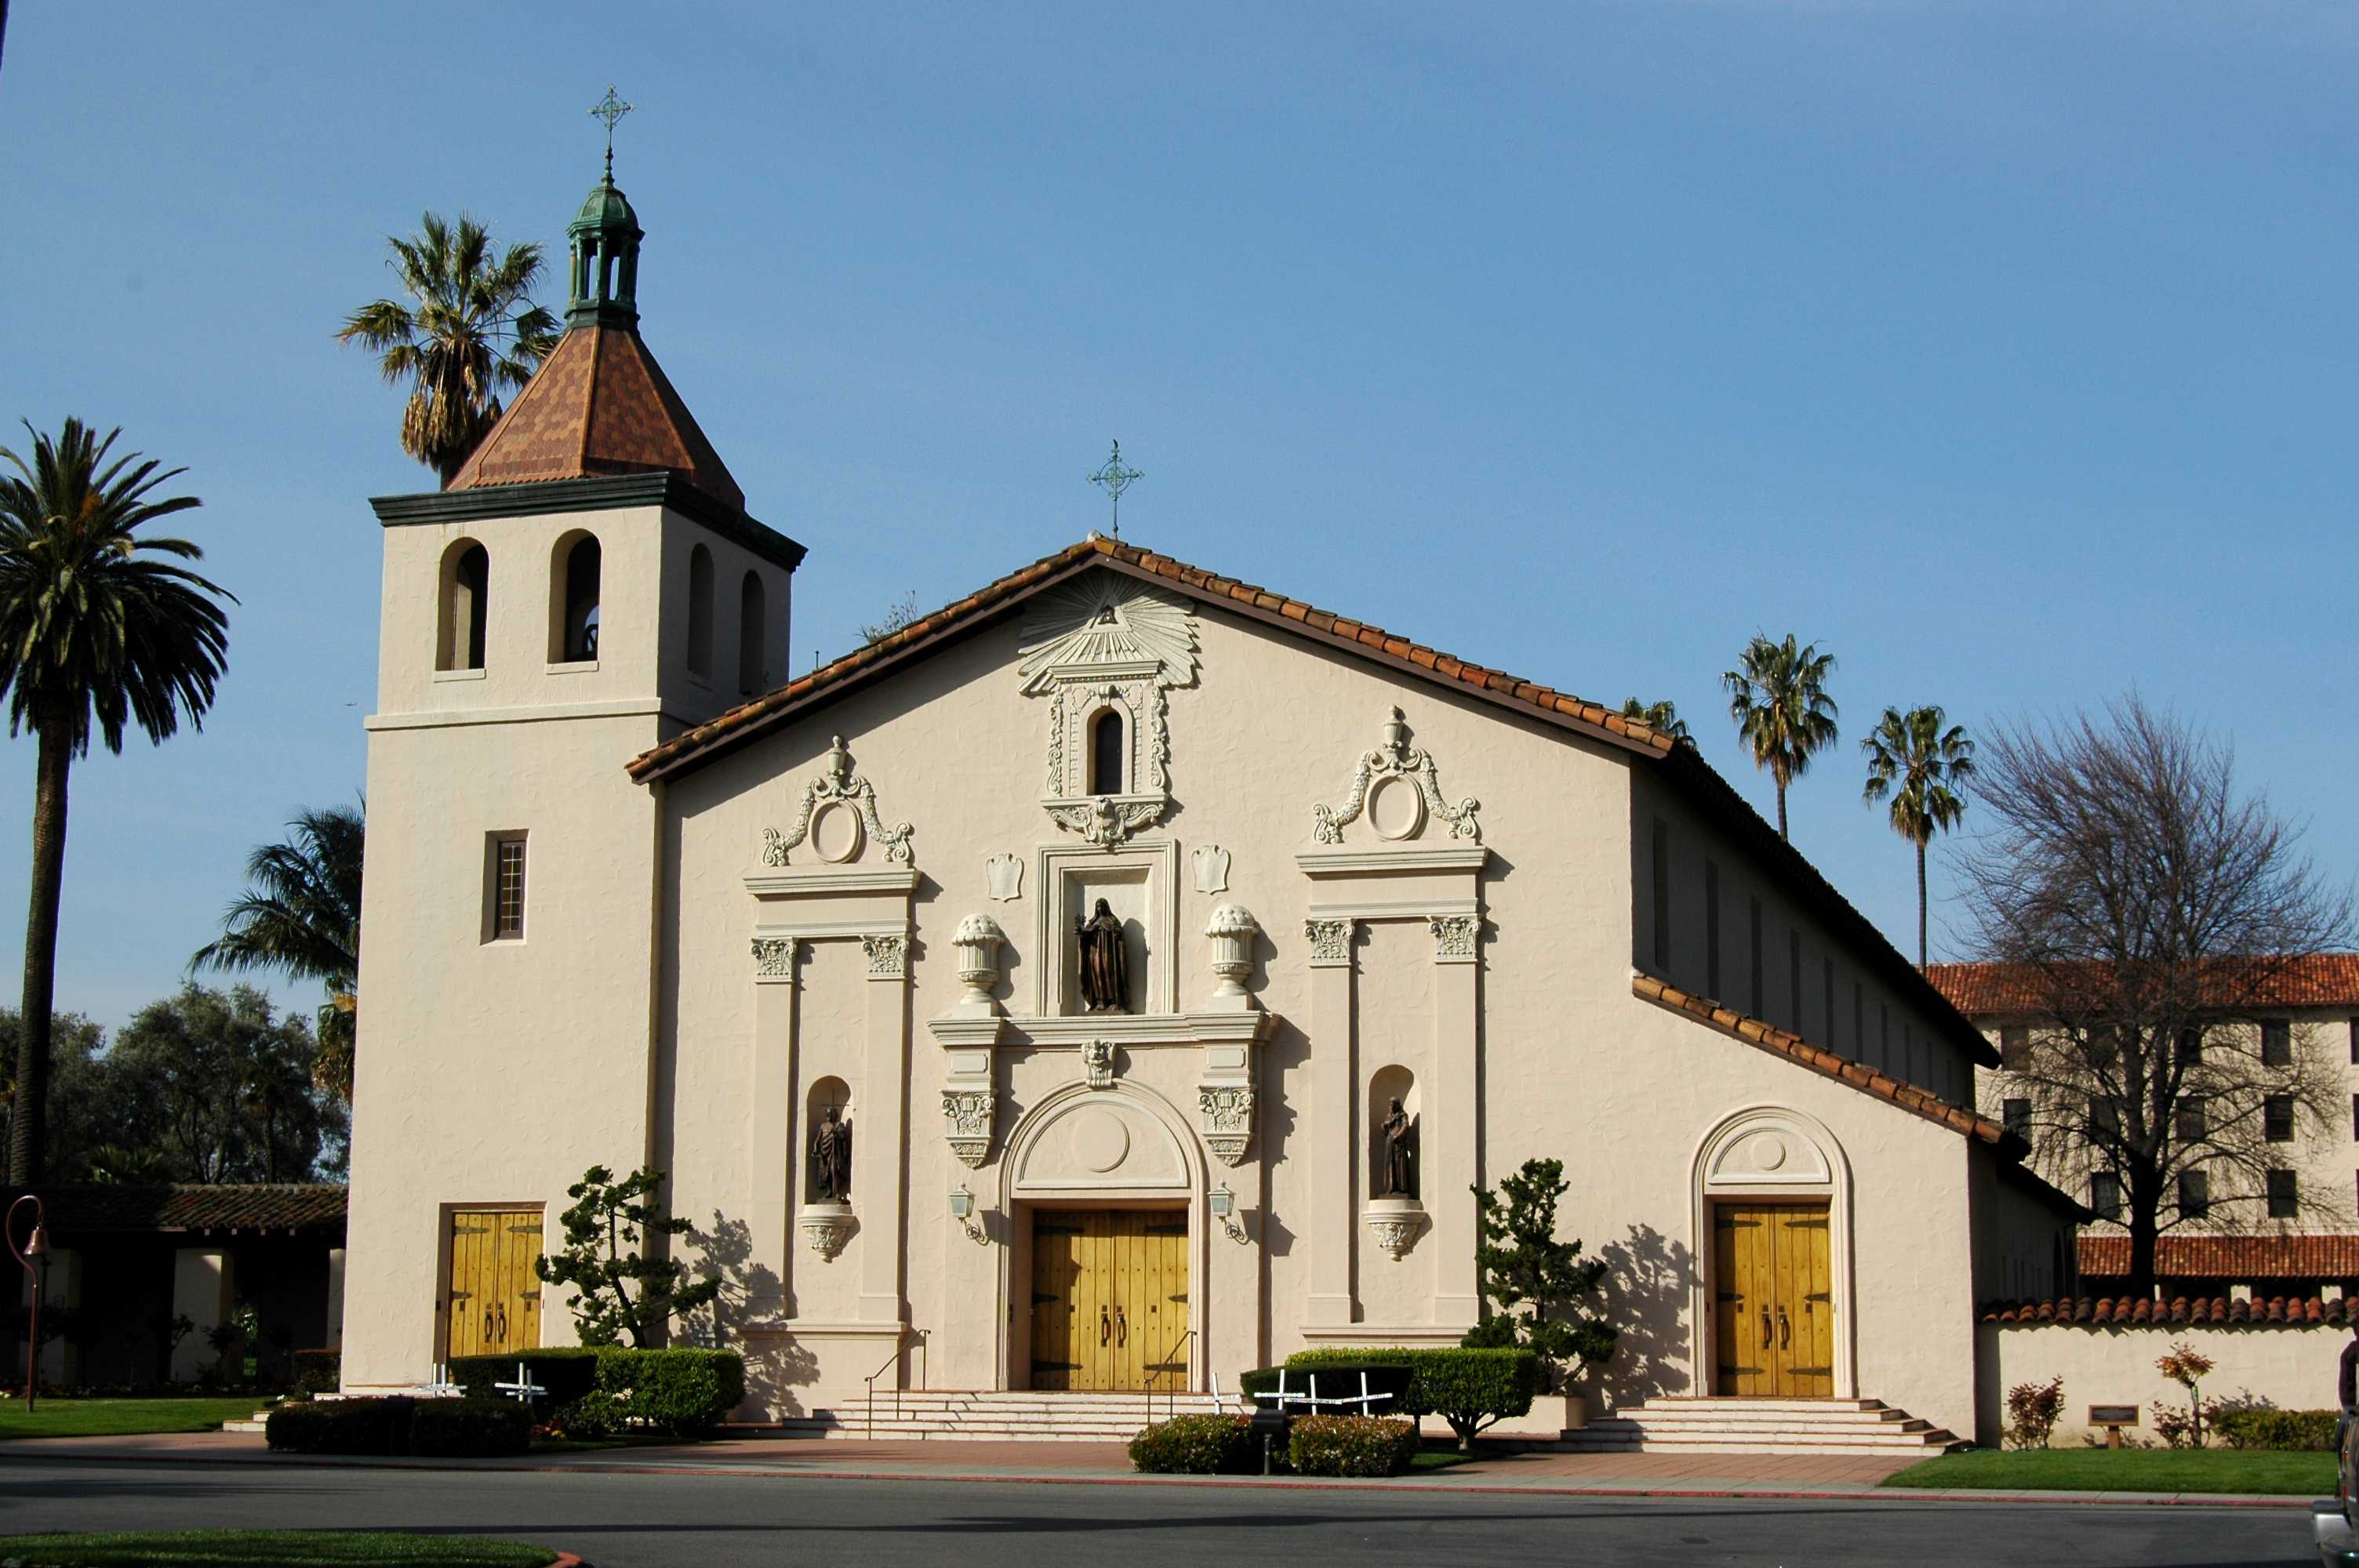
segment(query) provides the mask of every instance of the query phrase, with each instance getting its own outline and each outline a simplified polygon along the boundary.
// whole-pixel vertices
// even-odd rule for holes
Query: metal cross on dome
[[[1146,477],[1143,472],[1123,467],[1120,455],[1119,443],[1117,439],[1113,442],[1112,456],[1100,470],[1087,477],[1089,481],[1100,485],[1109,496],[1112,505],[1112,537],[1119,538],[1119,499],[1124,491],[1136,481]]]
[[[613,150],[613,135],[615,123],[634,109],[635,105],[619,100],[614,85],[611,82],[603,100],[588,111],[591,116],[601,119],[605,124],[607,133],[606,165],[608,174],[611,178]]]

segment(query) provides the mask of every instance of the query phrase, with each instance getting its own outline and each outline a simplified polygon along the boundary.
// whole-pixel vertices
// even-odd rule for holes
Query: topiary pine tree
[[[660,1340],[670,1318],[712,1302],[722,1285],[718,1278],[687,1285],[688,1266],[672,1259],[643,1258],[636,1249],[642,1236],[679,1236],[691,1229],[689,1219],[662,1217],[650,1195],[661,1187],[667,1173],[645,1166],[617,1183],[603,1165],[594,1165],[566,1194],[577,1202],[560,1216],[566,1244],[561,1254],[538,1258],[535,1270],[545,1282],[576,1288],[567,1305],[575,1317],[580,1342],[585,1346],[617,1346],[626,1332],[634,1347],[647,1348]]]
[[[1578,1303],[1596,1290],[1607,1268],[1601,1260],[1581,1260],[1582,1242],[1555,1240],[1556,1201],[1569,1190],[1560,1160],[1527,1160],[1519,1174],[1502,1177],[1497,1194],[1474,1186],[1480,1239],[1476,1253],[1481,1294],[1501,1309],[1472,1328],[1461,1343],[1470,1348],[1530,1347],[1540,1355],[1553,1390],[1560,1388],[1572,1362],[1603,1362],[1613,1355],[1619,1331]]]

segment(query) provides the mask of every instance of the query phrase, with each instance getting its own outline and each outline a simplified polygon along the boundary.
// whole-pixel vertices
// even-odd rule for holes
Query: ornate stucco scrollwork
[[[861,938],[867,960],[869,975],[873,978],[901,977],[905,974],[908,937],[902,934],[864,934]]]
[[[1476,957],[1480,932],[1480,917],[1473,915],[1429,916],[1429,925],[1436,944],[1437,959],[1471,958]]]
[[[1380,745],[1364,754],[1357,766],[1349,795],[1341,807],[1314,804],[1315,837],[1322,844],[1342,844],[1344,827],[1360,818],[1367,806],[1372,789],[1386,778],[1399,778],[1417,790],[1425,813],[1449,825],[1451,838],[1479,842],[1478,801],[1469,796],[1453,807],[1446,803],[1439,784],[1436,764],[1429,753],[1408,743],[1408,731],[1400,708],[1390,708]]]
[[[823,1260],[832,1261],[842,1252],[857,1226],[857,1220],[849,1206],[842,1203],[820,1203],[804,1209],[797,1220],[810,1246]]]
[[[1252,1141],[1256,1090],[1249,1085],[1200,1087],[1199,1099],[1204,1141],[1209,1152],[1225,1166],[1234,1167],[1240,1163]]]
[[[753,937],[751,946],[757,979],[792,979],[794,966],[794,940],[788,938],[767,937]]]
[[[1304,931],[1310,946],[1310,960],[1316,965],[1349,962],[1354,922],[1348,919],[1314,919],[1305,920]]]
[[[990,1153],[995,1111],[995,1092],[985,1089],[951,1089],[942,1091],[942,1108],[950,1128],[946,1138],[956,1157],[970,1169],[980,1168]]]
[[[879,818],[874,786],[869,781],[852,773],[852,760],[842,737],[836,736],[826,754],[825,772],[807,784],[793,827],[783,835],[777,828],[765,828],[764,865],[782,868],[789,863],[788,852],[805,842],[812,827],[815,815],[831,802],[841,802],[856,813],[866,836],[879,843],[887,860],[906,866],[913,862],[909,841],[913,825],[903,821],[887,829]],[[856,840],[851,852],[857,854]]]
[[[1428,1218],[1423,1209],[1412,1200],[1382,1199],[1364,1212],[1363,1220],[1368,1227],[1378,1248],[1397,1262],[1410,1249]]]
[[[1109,850],[1160,819],[1169,804],[1169,744],[1167,690],[1193,684],[1197,667],[1197,641],[1191,602],[1128,578],[1100,571],[1038,597],[1027,611],[1019,664],[1027,696],[1048,696],[1047,778],[1042,806],[1054,823]],[[1125,743],[1119,772],[1122,788],[1109,794],[1096,793],[1091,772],[1090,730],[1097,716],[1110,710],[1124,718]]]
[[[1093,1090],[1110,1089],[1114,1080],[1115,1046],[1113,1042],[1105,1040],[1093,1040],[1083,1046],[1082,1057],[1087,1087]]]

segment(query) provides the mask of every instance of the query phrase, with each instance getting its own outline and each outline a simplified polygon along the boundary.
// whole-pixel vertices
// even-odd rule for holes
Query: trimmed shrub
[[[1413,1420],[1338,1415],[1310,1415],[1297,1418],[1292,1424],[1288,1454],[1292,1468],[1302,1475],[1365,1477],[1397,1475],[1408,1471],[1420,1445],[1416,1423]]]
[[[394,1420],[397,1405],[406,1406],[413,1401],[378,1399],[360,1399],[301,1403],[283,1403],[271,1410],[265,1422],[267,1447],[277,1451],[324,1454],[381,1455],[405,1452],[408,1411],[402,1408],[397,1430]]]
[[[415,1455],[440,1457],[482,1457],[523,1454],[530,1450],[533,1422],[531,1413],[520,1400],[467,1398],[459,1400],[438,1399],[419,1401],[411,1415],[408,1436],[408,1451]]]
[[[1470,1450],[1473,1436],[1502,1418],[1527,1414],[1539,1390],[1542,1377],[1538,1355],[1527,1348],[1502,1349],[1444,1347],[1426,1349],[1389,1348],[1371,1351],[1316,1350],[1299,1352],[1288,1357],[1287,1368],[1330,1367],[1352,1368],[1407,1365],[1414,1375],[1400,1409],[1407,1415],[1436,1414],[1444,1418],[1459,1439],[1462,1451]]]
[[[606,1346],[597,1352],[595,1392],[614,1400],[616,1414],[636,1426],[685,1436],[702,1435],[744,1400],[744,1357],[733,1351],[679,1348],[639,1350]]]
[[[1411,1413],[1417,1377],[1413,1368],[1398,1360],[1386,1362],[1353,1360],[1333,1363],[1324,1362],[1254,1369],[1240,1376],[1240,1388],[1247,1396],[1277,1392],[1282,1376],[1287,1391],[1316,1398],[1359,1398],[1362,1394],[1391,1396],[1375,1400],[1364,1409],[1354,1406],[1319,1411],[1295,1406],[1289,1413],[1360,1414],[1386,1417]],[[1250,1400],[1251,1408],[1269,1408],[1266,1401]]]
[[[2218,1410],[2209,1414],[2208,1424],[2233,1448],[2290,1451],[2330,1451],[2333,1448],[2339,1417],[2335,1410],[2288,1411],[2263,1408]]]
[[[531,1381],[549,1390],[532,1401],[535,1417],[542,1420],[589,1393],[597,1384],[600,1351],[593,1347],[559,1347],[532,1350],[506,1356],[479,1356],[456,1358],[449,1364],[450,1377],[472,1398],[510,1398],[495,1390],[495,1384],[516,1381],[520,1361]]]
[[[337,1392],[341,1385],[341,1352],[333,1349],[300,1349],[292,1352],[290,1357],[295,1384],[299,1391],[313,1394]]]
[[[1148,1426],[1132,1440],[1127,1450],[1136,1470],[1145,1473],[1212,1475],[1252,1473],[1258,1468],[1256,1450],[1249,1430],[1249,1417],[1217,1414],[1190,1414]]]

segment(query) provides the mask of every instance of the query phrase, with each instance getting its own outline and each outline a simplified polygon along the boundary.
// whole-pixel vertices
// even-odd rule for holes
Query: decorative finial
[[[1119,539],[1119,500],[1122,493],[1135,481],[1145,477],[1144,472],[1123,467],[1118,439],[1113,442],[1112,455],[1106,464],[1098,471],[1087,477],[1089,481],[1100,485],[1108,494],[1113,506],[1112,536]]]
[[[589,110],[590,116],[604,121],[607,134],[606,158],[606,176],[611,182],[612,170],[614,126],[619,119],[632,111],[636,105],[619,100],[614,85],[611,82],[603,100]]]

